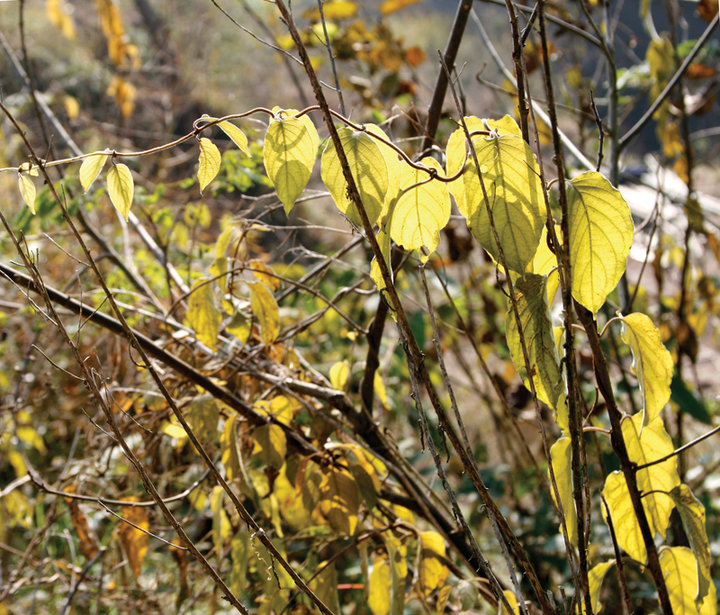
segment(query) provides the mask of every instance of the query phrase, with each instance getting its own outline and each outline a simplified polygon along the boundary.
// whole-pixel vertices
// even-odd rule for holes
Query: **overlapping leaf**
[[[266,172],[277,192],[278,197],[283,204],[286,214],[289,214],[297,199],[302,193],[310,178],[317,154],[319,139],[316,129],[308,116],[295,117],[298,111],[291,109],[281,111],[275,108],[276,116],[270,123],[265,136],[263,155]]]
[[[716,605],[709,604],[702,604],[700,610],[695,600],[698,588],[698,577],[695,557],[692,551],[686,547],[663,547],[660,552],[660,562],[674,615],[703,615],[716,612]]]
[[[340,128],[338,132],[343,149],[369,221],[371,225],[377,222],[383,209],[383,205],[388,186],[388,172],[383,153],[374,139],[363,131],[356,132],[349,128]],[[343,213],[355,224],[361,225],[361,219],[355,205],[348,197],[348,189],[334,144],[330,140],[323,154],[321,165],[321,177],[332,196],[339,210]]]
[[[421,532],[419,536],[420,540],[420,557],[418,573],[419,575],[419,587],[421,592],[424,596],[428,596],[432,591],[442,586],[447,578],[449,571],[447,565],[443,562],[446,552],[444,541],[441,535],[433,531]]]
[[[597,312],[603,304],[607,296],[616,286],[626,268],[626,263],[633,237],[633,224],[629,208],[619,191],[598,172],[586,172],[567,183],[570,263],[572,270],[572,294],[575,299],[593,313]]]
[[[638,379],[643,398],[643,419],[642,424],[646,425],[658,417],[662,409],[668,401],[671,393],[670,388],[674,367],[671,355],[661,342],[660,333],[648,316],[640,313],[633,313],[622,318],[624,326],[623,339],[631,347],[634,359],[633,369]]]

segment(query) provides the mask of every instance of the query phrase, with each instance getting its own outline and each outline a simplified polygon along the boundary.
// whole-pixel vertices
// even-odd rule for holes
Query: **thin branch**
[[[707,439],[720,432],[720,426],[719,426],[706,433],[698,437],[675,450],[671,453],[664,456],[656,460],[639,465],[634,468],[636,472],[641,470],[663,462],[688,450],[706,439]]]

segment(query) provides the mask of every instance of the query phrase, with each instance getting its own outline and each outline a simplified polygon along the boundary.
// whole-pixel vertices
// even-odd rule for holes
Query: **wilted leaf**
[[[121,522],[118,528],[119,536],[128,560],[133,575],[135,579],[139,578],[141,570],[147,551],[149,537],[146,532],[149,528],[149,524],[148,509],[144,507],[130,506],[126,506],[122,508],[122,517],[128,521],[141,529],[137,529],[128,523]],[[136,497],[129,497],[124,500],[134,502],[138,501]]]
[[[90,561],[98,552],[98,547],[97,540],[90,529],[87,518],[81,509],[78,500],[69,497],[65,499],[69,509],[71,521],[77,537],[82,554]],[[76,485],[70,485],[65,488],[65,492],[72,493],[76,492]]]
[[[187,320],[196,333],[198,340],[213,350],[217,349],[217,340],[222,319],[221,315],[216,305],[212,284],[206,279],[195,281],[188,299]]]
[[[81,164],[79,172],[79,178],[84,191],[86,193],[103,168],[108,157],[108,154],[96,154],[84,158]]]
[[[633,355],[633,370],[638,379],[643,398],[643,427],[657,418],[670,397],[670,389],[674,368],[672,357],[662,343],[659,331],[649,317],[640,313],[633,313],[622,318],[624,326],[623,339],[631,347]]]
[[[263,262],[253,258],[248,264],[249,268],[251,268],[255,277],[272,291],[275,291],[279,289],[282,283],[271,267]]]
[[[134,182],[129,168],[125,164],[119,163],[112,166],[108,172],[107,179],[108,193],[113,205],[124,217],[127,221],[134,194]]]
[[[218,149],[210,139],[204,137],[199,140],[200,153],[198,163],[198,169],[197,174],[200,186],[201,193],[217,175],[220,169],[221,163],[221,155]]]
[[[607,296],[616,286],[626,268],[626,263],[633,237],[633,224],[629,207],[619,192],[598,172],[586,172],[567,183],[570,261],[572,272],[572,293],[574,298],[594,314],[604,303]]]
[[[273,184],[280,200],[283,204],[286,214],[289,214],[297,199],[302,193],[310,178],[317,154],[319,139],[316,129],[307,115],[297,118],[293,116],[298,112],[292,109],[284,110],[281,115],[276,108],[276,117],[269,124],[264,143],[264,163],[268,177]]]
[[[564,435],[554,443],[550,450],[553,471],[567,530],[569,542],[577,547],[577,517],[573,495],[571,449],[571,439]],[[554,500],[554,489],[552,492]]]
[[[422,594],[427,597],[432,591],[442,586],[449,572],[449,570],[443,560],[446,554],[446,550],[444,540],[442,536],[436,532],[432,531],[419,533],[420,542],[419,547],[420,552],[418,568],[419,580],[419,588]]]
[[[368,218],[371,225],[377,222],[383,209],[383,203],[388,187],[388,173],[383,154],[375,140],[364,132],[356,132],[349,128],[340,128],[338,132],[340,140]],[[355,224],[361,225],[361,220],[354,203],[349,200],[347,193],[348,189],[334,144],[330,140],[323,154],[321,164],[321,178],[330,192],[339,210],[343,213]]]
[[[21,173],[18,176],[18,186],[23,200],[30,209],[33,214],[35,214],[35,209],[36,189],[34,184],[28,175],[29,174]]]
[[[263,342],[268,346],[273,344],[279,332],[279,311],[278,306],[272,293],[265,285],[260,282],[247,282],[251,292],[251,307],[260,324]]]

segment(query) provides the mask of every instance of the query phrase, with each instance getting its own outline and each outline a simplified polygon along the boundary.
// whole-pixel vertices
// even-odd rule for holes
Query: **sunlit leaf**
[[[320,140],[309,116],[293,117],[298,111],[291,109],[280,112],[276,109],[276,118],[271,121],[265,136],[263,155],[266,172],[284,206],[285,212],[289,214],[297,199],[302,193],[310,178],[317,154]]]
[[[708,594],[712,583],[711,570],[711,555],[705,522],[706,518],[704,506],[692,493],[687,485],[681,484],[672,490],[671,494],[690,545],[697,561],[698,577],[698,591],[697,600],[702,601]]]
[[[660,551],[660,562],[674,615],[698,615],[698,608],[695,601],[698,590],[698,576],[695,556],[691,550],[686,547],[663,547]]]
[[[368,218],[371,225],[377,222],[383,208],[384,198],[388,188],[388,171],[382,152],[374,139],[364,132],[356,132],[349,128],[340,128],[338,132],[342,146]],[[347,196],[348,187],[343,174],[338,155],[333,144],[330,140],[322,156],[321,167],[322,179],[332,196],[338,209],[357,225],[361,225],[361,220],[355,205]]]
[[[586,172],[567,183],[570,261],[572,272],[572,294],[575,299],[593,313],[597,312],[604,303],[607,296],[616,286],[626,268],[626,263],[633,237],[633,224],[629,207],[617,189],[598,172]]]
[[[610,560],[610,561],[599,563],[589,570],[588,576],[590,596],[591,605],[595,613],[599,613],[602,607],[600,600],[600,589],[601,591],[603,581],[608,570],[615,564],[615,560]]]
[[[386,164],[388,183],[387,189],[383,203],[383,208],[379,220],[382,228],[386,231],[388,230],[385,218],[390,212],[390,208],[398,197],[403,186],[403,174],[407,166],[399,157],[398,152],[379,139],[375,139],[381,153]],[[389,142],[392,142],[388,135],[376,124],[366,124],[364,127],[369,134],[373,134]]]
[[[221,163],[221,155],[218,149],[210,139],[204,137],[199,140],[200,153],[198,163],[198,169],[197,174],[201,193],[213,180],[217,175],[220,169]]]
[[[108,156],[107,154],[96,154],[84,158],[81,164],[79,172],[79,178],[84,191],[87,192],[92,184],[99,174],[104,166]]]
[[[368,606],[374,615],[389,615],[391,607],[391,595],[392,583],[390,567],[385,558],[376,556],[369,579],[368,598]]]
[[[563,436],[554,443],[550,450],[553,471],[561,506],[565,519],[565,523],[570,543],[577,546],[577,516],[573,497],[571,449],[571,439],[567,436]],[[554,489],[551,493],[554,499]]]
[[[358,513],[361,501],[359,490],[353,476],[348,471],[337,469],[329,469],[323,474],[320,486],[320,500],[317,506],[317,510],[327,521],[332,529],[342,535],[349,536],[354,535],[358,520]]]
[[[380,10],[383,15],[388,15],[395,12],[412,5],[420,1],[421,0],[386,0],[380,5]]]
[[[516,291],[517,307],[522,327],[522,334],[524,338],[534,384],[538,398],[556,410],[556,421],[564,431],[569,431],[565,393],[565,387],[547,301],[546,278],[535,274],[527,274],[516,281]],[[510,306],[506,320],[507,341],[513,362],[528,389],[530,388],[527,368],[522,350],[521,340],[516,321],[514,310]]]
[[[446,555],[446,550],[443,537],[439,533],[432,531],[419,533],[420,542],[419,547],[420,553],[419,557],[418,574],[419,587],[420,591],[424,596],[428,596],[432,591],[442,586],[448,576],[449,570],[443,560]]]
[[[121,521],[118,530],[120,539],[133,575],[135,579],[139,578],[148,547],[149,537],[146,532],[149,528],[149,516],[147,507],[129,506],[123,506],[121,510],[122,517],[137,527]],[[139,500],[134,497],[129,497],[124,500],[132,503]]]
[[[401,180],[404,191],[395,203],[391,213],[389,228],[391,239],[407,250],[421,250],[421,261],[426,262],[431,254],[436,250],[439,243],[439,232],[448,222],[451,210],[451,204],[447,184],[435,179],[428,181],[429,177],[427,173],[404,164],[402,168]],[[428,157],[422,160],[423,164],[437,170],[441,175],[444,171],[434,159]],[[412,189],[407,188],[424,181]]]
[[[448,176],[455,176],[463,169],[467,161],[467,141],[465,132],[461,126],[449,136],[446,149],[447,172]],[[468,218],[468,212],[465,194],[465,184],[462,174],[459,178],[449,184],[449,188],[456,201],[459,211],[464,217]],[[469,132],[486,130],[486,127],[482,119],[473,116],[463,118]]]
[[[218,123],[218,127],[225,133],[242,152],[249,156],[250,156],[250,152],[248,148],[248,139],[244,132],[236,125],[229,121],[223,121]]]
[[[278,290],[281,286],[282,282],[274,272],[272,268],[260,260],[254,259],[249,261],[248,265],[256,278],[271,290],[274,291]]]
[[[342,362],[337,362],[330,368],[329,377],[331,385],[335,388],[342,391],[346,389],[350,372],[350,364],[346,361],[340,361]]]
[[[216,304],[212,285],[207,279],[195,281],[188,299],[187,318],[189,324],[196,333],[198,340],[213,350],[217,349],[217,340],[222,319]]]
[[[125,164],[119,163],[112,166],[108,172],[107,179],[108,194],[113,205],[124,217],[127,221],[134,195],[134,182],[129,168]]]
[[[23,200],[30,209],[33,214],[35,214],[36,189],[34,183],[26,173],[20,173],[18,176],[18,186]]]
[[[376,237],[380,250],[382,256],[383,256],[389,272],[392,276],[392,270],[390,266],[391,239],[389,234],[382,230],[379,230]],[[377,258],[373,258],[371,265],[371,277],[377,286],[378,290],[382,291],[386,289],[386,285],[381,273],[380,266],[377,261]]]
[[[279,469],[283,466],[287,449],[287,443],[285,434],[283,430],[279,425],[273,424],[268,424],[257,427],[253,432],[253,440],[258,448],[254,453],[267,466]]]
[[[662,343],[659,331],[649,317],[640,313],[633,313],[622,318],[624,326],[623,339],[631,347],[633,355],[633,370],[638,379],[643,398],[643,425],[646,425],[658,417],[662,409],[668,401],[671,393],[670,389],[674,368],[672,357]]]
[[[639,562],[646,563],[647,554],[640,529],[630,497],[625,478],[621,472],[616,471],[609,474],[606,479],[602,494],[607,504],[618,544],[630,557]],[[603,507],[603,517],[607,516]]]
[[[325,0],[323,3],[323,14],[326,20],[340,20],[353,18],[357,15],[358,9],[357,2],[349,0]],[[318,8],[313,8],[303,13],[303,17],[308,20],[317,21],[322,17]]]
[[[498,615],[520,615],[520,611],[518,601],[513,591],[509,590],[504,590],[503,593],[505,598],[513,611],[509,612],[502,600],[498,600]]]
[[[266,345],[271,345],[275,340],[279,333],[279,311],[277,303],[272,293],[265,285],[260,282],[247,282],[251,292],[250,302],[252,310],[260,323],[261,333],[263,341]]]

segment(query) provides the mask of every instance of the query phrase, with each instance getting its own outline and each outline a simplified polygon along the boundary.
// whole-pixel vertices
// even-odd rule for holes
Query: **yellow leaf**
[[[448,139],[446,149],[447,171],[448,176],[454,176],[460,172],[465,166],[468,158],[467,151],[467,143],[465,133],[462,126],[453,132]],[[463,175],[449,184],[450,191],[455,198],[459,211],[464,217],[468,218],[468,212],[465,194],[465,187]],[[468,130],[472,135],[472,131],[487,130],[482,120],[474,116],[469,116],[464,118]]]
[[[364,132],[356,132],[349,128],[340,128],[338,132],[342,146],[368,218],[371,225],[378,221],[383,209],[383,203],[388,187],[388,175],[387,166],[382,152],[374,139]],[[321,167],[321,177],[332,196],[338,209],[357,225],[361,225],[361,219],[354,203],[349,200],[347,193],[348,189],[334,144],[330,140],[322,156]]]
[[[391,277],[392,275],[392,270],[390,267],[390,260],[391,242],[390,235],[381,229],[378,232],[376,237],[381,254],[384,259]],[[370,276],[377,286],[378,290],[382,291],[386,289],[386,285],[381,273],[380,267],[376,258],[373,258],[371,265],[371,269]]]
[[[646,563],[647,554],[640,529],[634,511],[625,479],[621,472],[615,471],[607,476],[602,493],[607,504],[618,544],[630,557],[641,563]],[[607,516],[603,506],[603,517]]]
[[[529,273],[516,281],[516,291],[517,305],[530,366],[530,372],[533,376],[535,388],[538,398],[555,410],[556,419],[562,430],[569,431],[567,409],[565,401],[565,386],[547,302],[546,281],[545,277]],[[508,346],[513,362],[525,385],[529,388],[528,370],[524,358],[521,341],[514,312],[510,306],[506,320],[506,333]]]
[[[221,460],[227,474],[227,479],[232,480],[240,475],[240,460],[236,430],[238,414],[232,414],[226,421],[220,441],[222,455]]]
[[[571,439],[564,435],[554,443],[550,450],[552,465],[558,492],[568,534],[568,538],[571,544],[577,546],[577,516],[573,496],[571,450]],[[554,489],[552,492],[554,500]]]
[[[219,122],[218,126],[233,142],[242,152],[249,156],[250,156],[250,152],[248,148],[248,139],[242,130],[234,124],[229,121]]]
[[[348,471],[335,469],[324,472],[319,488],[320,492],[317,510],[327,521],[331,528],[340,534],[346,536],[350,536],[354,534],[358,521],[358,513],[361,501],[360,493],[354,478]]]
[[[108,194],[114,207],[127,219],[132,204],[134,193],[134,182],[129,168],[125,164],[119,163],[110,168],[107,177]]]
[[[240,530],[236,532],[231,541],[231,549],[232,567],[230,573],[230,581],[229,585],[231,589],[236,595],[241,593],[247,588],[248,584],[247,574],[248,570],[248,562],[251,556],[252,552],[250,545],[250,537],[247,531]]]
[[[390,567],[386,559],[383,557],[376,556],[369,578],[368,599],[368,606],[374,615],[389,615],[391,606],[391,595],[392,583]]]
[[[322,561],[317,564],[319,572],[313,576],[312,580],[309,584],[311,588],[322,602],[327,606],[332,613],[341,613],[338,592],[338,577],[336,568],[334,562],[330,561]]]
[[[442,586],[448,576],[449,570],[443,560],[446,554],[445,544],[441,535],[433,531],[419,533],[420,542],[419,547],[419,563],[418,567],[419,579],[419,589],[423,596],[427,597],[434,590]]]
[[[705,524],[705,510],[703,505],[692,493],[687,485],[682,484],[673,489],[671,494],[680,518],[691,548],[696,557],[698,573],[698,591],[697,600],[702,601],[707,597],[713,584],[710,570],[712,559]]]
[[[448,222],[451,210],[451,204],[447,184],[435,179],[428,181],[429,177],[427,173],[404,164],[402,168],[401,182],[404,190],[396,201],[390,215],[389,231],[392,240],[407,250],[421,250],[421,261],[426,262],[431,254],[436,250],[439,243],[439,232]],[[442,174],[443,170],[438,162],[429,157],[422,160],[423,164],[438,171]],[[425,182],[413,188],[409,188],[420,182]]]
[[[78,101],[74,96],[66,95],[63,100],[65,111],[67,115],[70,120],[76,119],[79,115],[80,111],[80,106]]]
[[[252,310],[259,322],[263,341],[268,346],[273,344],[279,333],[279,311],[278,306],[272,293],[265,285],[260,282],[247,282],[251,292],[250,302]]]
[[[36,193],[36,189],[34,184],[28,175],[24,173],[18,173],[18,186],[23,200],[34,215],[36,212],[35,207]]]
[[[657,418],[670,397],[670,386],[674,369],[673,361],[670,354],[662,343],[659,331],[649,317],[640,313],[633,313],[622,318],[624,326],[623,335],[623,340],[631,347],[633,355],[633,370],[638,379],[643,398],[643,419],[642,424],[645,426]]]
[[[200,152],[197,172],[201,194],[204,189],[217,175],[219,171],[221,163],[221,155],[218,149],[210,139],[202,137],[199,142]]]
[[[472,139],[480,170],[476,168],[473,155],[469,155],[463,176],[468,221],[472,234],[496,261],[500,262],[500,251],[489,219],[488,206],[492,213],[495,228],[508,268],[522,274],[537,250],[545,220],[545,208],[542,183],[539,176],[539,167],[530,147],[521,137],[511,132],[497,132],[494,128],[488,136],[478,135]]]
[[[356,2],[348,0],[326,0],[323,4],[323,14],[326,20],[340,20],[353,18],[357,15],[358,7]],[[319,9],[314,8],[304,12],[303,17],[310,20],[317,21],[321,18]]]
[[[213,522],[212,526],[213,536],[213,542],[218,560],[222,561],[224,554],[223,546],[226,539],[230,537],[231,531],[231,526],[230,521],[224,509],[223,504],[225,492],[221,486],[214,486],[211,492],[210,501],[210,506],[213,513]]]
[[[604,578],[609,568],[615,564],[615,560],[610,560],[612,561],[603,562],[596,565],[591,569],[588,574],[590,597],[592,607],[595,613],[599,613],[602,607],[600,600],[600,592]]]
[[[254,259],[247,263],[252,270],[255,277],[272,291],[278,290],[281,286],[282,282],[274,273],[273,269],[260,260]]]
[[[391,207],[400,194],[403,173],[407,168],[405,164],[399,157],[398,152],[386,144],[382,141],[375,139],[385,161],[387,169],[388,185],[383,204],[382,212],[380,215],[379,221],[384,230],[388,231],[385,219],[390,211]],[[363,127],[369,134],[377,136],[387,141],[391,141],[387,134],[376,124],[368,124]]]
[[[279,425],[272,424],[258,426],[253,432],[253,440],[259,449],[252,453],[256,456],[266,465],[278,469],[284,465],[287,448],[287,443],[285,434],[283,430]]]
[[[503,593],[505,597],[512,609],[511,614],[501,600],[499,600],[498,607],[498,615],[520,615],[519,605],[516,597],[514,593],[510,590],[504,590]]]
[[[265,137],[263,153],[266,172],[284,206],[285,212],[289,214],[297,199],[302,193],[310,178],[317,154],[319,139],[316,129],[307,115],[297,118],[293,116],[298,112],[292,109],[281,111],[275,108],[276,116],[269,124]]]
[[[86,193],[103,168],[108,157],[108,155],[103,153],[89,156],[83,159],[79,172],[79,178],[84,191]]]
[[[122,517],[141,529],[137,529],[125,522],[121,522],[118,529],[121,542],[127,557],[133,575],[135,579],[139,578],[144,560],[146,555],[149,538],[147,533],[140,530],[149,530],[149,521],[148,510],[146,507],[126,506],[122,508]],[[133,502],[138,501],[136,497],[131,497],[124,500]]]
[[[329,377],[331,385],[335,388],[341,391],[347,390],[346,389],[350,373],[350,364],[346,361],[334,363],[329,372]]]
[[[663,547],[660,551],[660,562],[674,615],[698,615],[699,611],[695,600],[698,590],[698,578],[696,560],[692,551],[686,547]]]
[[[255,403],[255,408],[259,411],[274,418],[279,422],[285,425],[290,425],[296,413],[301,407],[301,403],[293,398],[282,395],[278,395],[269,401],[265,400],[260,400]]]
[[[188,299],[187,318],[189,324],[196,333],[198,340],[213,350],[217,350],[217,340],[222,319],[221,315],[216,305],[212,285],[208,279],[195,281]]]
[[[629,207],[619,192],[598,172],[586,172],[567,183],[570,261],[572,272],[572,293],[574,298],[594,314],[600,309],[609,293],[614,289],[625,270],[626,263],[633,237],[633,224]]]
[[[421,0],[386,0],[380,5],[380,10],[383,15],[388,15],[395,12],[412,5],[420,1]]]

